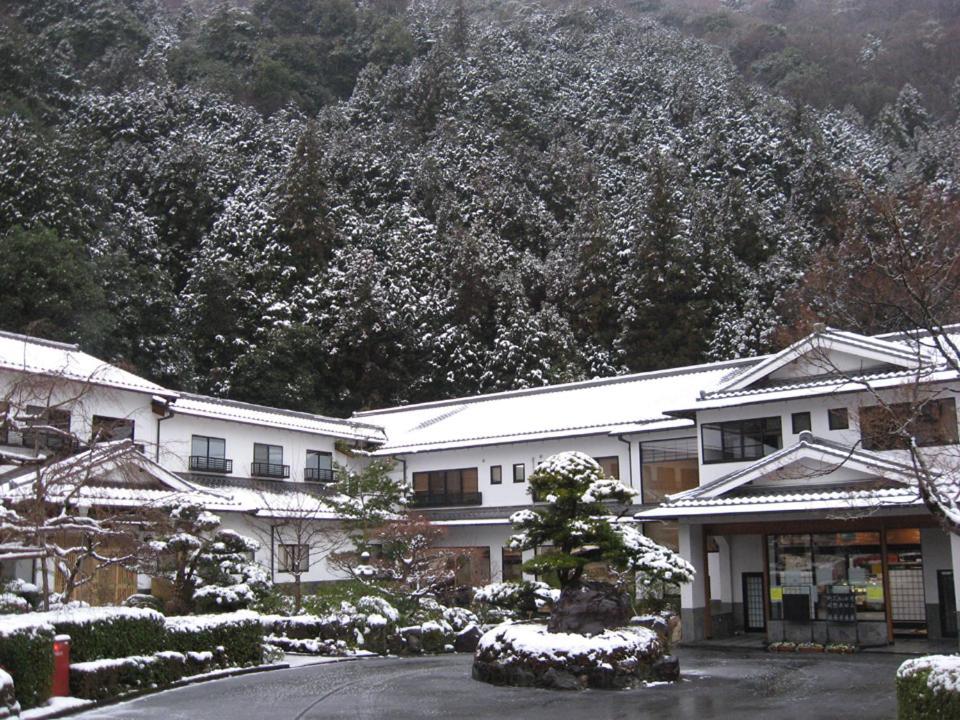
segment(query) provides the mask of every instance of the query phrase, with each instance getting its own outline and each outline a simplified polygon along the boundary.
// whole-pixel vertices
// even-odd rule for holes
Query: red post
[[[53,691],[53,696],[70,696],[69,676],[70,660],[70,635],[56,635],[54,642],[53,650],[54,656]]]

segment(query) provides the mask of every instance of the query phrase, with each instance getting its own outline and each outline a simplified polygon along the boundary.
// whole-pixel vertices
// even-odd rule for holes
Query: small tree
[[[424,598],[433,597],[454,582],[457,558],[454,552],[436,546],[446,533],[445,529],[435,525],[422,515],[415,513],[406,513],[401,517],[387,522],[375,531],[372,540],[376,545],[378,552],[375,558],[364,552],[362,563],[352,568],[351,573],[358,581],[376,586],[379,591],[389,595],[395,603],[401,606],[406,605],[410,611],[416,610]]]
[[[266,533],[270,541],[282,545],[286,563],[284,571],[293,577],[294,593],[294,612],[299,613],[302,606],[302,576],[327,558],[337,554],[349,541],[340,522],[331,517],[331,507],[320,497],[306,488],[288,493],[261,493],[261,500],[271,516],[271,522]]]
[[[157,569],[171,580],[173,592],[166,609],[171,613],[186,614],[196,610],[225,612],[246,607],[268,591],[271,584],[266,569],[248,557],[261,546],[253,539],[221,527],[221,518],[187,499],[169,507],[169,521],[162,538],[149,543],[154,553],[152,572],[156,575]]]
[[[551,545],[552,552],[539,555],[523,564],[524,571],[536,574],[555,573],[562,590],[580,585],[587,564],[602,561],[615,571],[636,571],[642,584],[651,584],[657,581],[688,582],[693,578],[694,568],[672,551],[655,543],[628,524],[613,522],[610,503],[618,503],[626,509],[637,493],[614,479],[604,477],[599,464],[587,455],[577,452],[564,452],[551,457],[540,464],[530,478],[530,491],[534,497],[546,501],[546,506],[516,512],[511,517],[515,532],[509,541],[512,548],[526,551]]]

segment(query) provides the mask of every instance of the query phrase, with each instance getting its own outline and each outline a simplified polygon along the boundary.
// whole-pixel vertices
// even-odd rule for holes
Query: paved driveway
[[[298,720],[302,719],[401,720],[418,718],[555,720],[672,719],[696,720],[757,718],[826,720],[846,718],[891,719],[896,716],[894,682],[895,670],[904,657],[868,654],[849,657],[777,655],[692,650],[680,650],[683,682],[627,691],[585,691],[577,693],[489,686],[470,679],[471,656],[459,655],[409,659],[378,658],[256,674],[195,685],[82,714],[82,719],[177,720]]]

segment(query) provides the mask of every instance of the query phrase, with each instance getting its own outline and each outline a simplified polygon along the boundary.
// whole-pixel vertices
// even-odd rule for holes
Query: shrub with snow
[[[897,676],[898,717],[902,720],[929,720],[945,718],[960,718],[960,656],[933,655],[906,660],[898,669]]]
[[[154,610],[143,608],[115,607],[85,608],[68,609],[36,614],[48,619],[58,634],[71,635],[71,662],[85,662],[108,658],[116,658],[137,655],[147,655],[164,649],[166,640],[165,618],[162,614]]]
[[[24,710],[44,704],[51,695],[51,680],[53,669],[53,643],[55,631],[45,614],[30,613],[21,615],[11,615],[0,618],[0,666],[12,676],[17,700]]]
[[[497,684],[575,689],[584,687],[603,688],[628,688],[650,677],[653,664],[663,654],[663,647],[656,633],[641,627],[605,631],[592,637],[566,633],[549,633],[545,626],[534,624],[503,624],[482,635],[476,651],[473,672],[474,679]]]
[[[226,663],[239,666],[256,665],[261,663],[264,632],[259,615],[249,611],[239,611],[235,613],[174,617],[166,618],[167,644],[170,649],[182,652],[191,652],[214,651],[221,646],[226,653]]]
[[[166,687],[187,676],[202,674],[223,667],[224,654],[212,652],[189,652],[161,651],[153,654],[106,659],[88,662],[70,664],[70,683],[71,693],[74,697],[95,700],[102,700],[145,688],[158,689]]]
[[[20,711],[20,705],[16,698],[13,678],[6,672],[0,668],[0,720],[19,717]]]
[[[559,590],[539,581],[492,583],[477,589],[474,594],[474,602],[479,614],[487,620],[512,619],[531,616],[546,606],[552,605],[559,597]]]

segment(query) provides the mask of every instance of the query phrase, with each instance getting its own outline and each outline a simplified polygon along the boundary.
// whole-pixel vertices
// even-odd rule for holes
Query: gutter
[[[156,425],[155,461],[159,463],[160,457],[161,422],[170,419],[174,416],[174,412],[171,406],[170,400],[155,396],[151,404],[151,408],[154,413],[158,415]],[[157,411],[162,408],[161,412]]]
[[[625,439],[622,434],[618,434],[615,438],[619,441],[626,444],[628,448],[628,467],[629,471],[630,487],[635,489],[634,482],[632,458],[632,441]]]

